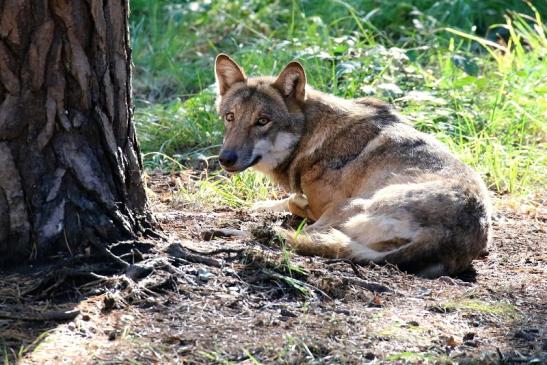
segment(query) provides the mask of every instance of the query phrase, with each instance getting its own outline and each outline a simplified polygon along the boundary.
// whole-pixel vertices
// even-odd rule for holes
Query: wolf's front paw
[[[289,211],[288,202],[288,198],[283,200],[275,200],[259,201],[254,203],[251,209],[255,211],[264,212],[284,212]]]
[[[289,211],[294,214],[303,218],[307,218],[315,221],[316,219],[310,209],[307,197],[301,194],[294,194],[289,198],[288,205]]]
[[[307,210],[309,206],[309,204],[307,198],[302,194],[294,194],[290,196],[289,201],[290,206],[294,206],[297,207],[302,210]]]

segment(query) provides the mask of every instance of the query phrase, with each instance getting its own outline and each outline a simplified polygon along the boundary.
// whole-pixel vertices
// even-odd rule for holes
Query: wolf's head
[[[240,172],[252,166],[259,171],[269,173],[287,159],[298,143],[304,124],[304,115],[302,111],[305,98],[306,77],[303,67],[297,62],[290,62],[277,78],[267,77],[247,78],[242,68],[226,55],[221,54],[216,57],[215,71],[218,88],[218,111],[225,123],[225,133],[219,160],[224,169],[231,172]]]

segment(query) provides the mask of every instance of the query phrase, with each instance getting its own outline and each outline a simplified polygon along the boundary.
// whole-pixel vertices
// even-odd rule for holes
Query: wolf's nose
[[[238,158],[237,154],[233,151],[229,150],[223,150],[225,151],[221,151],[219,158],[220,163],[225,166],[230,166],[234,165]]]

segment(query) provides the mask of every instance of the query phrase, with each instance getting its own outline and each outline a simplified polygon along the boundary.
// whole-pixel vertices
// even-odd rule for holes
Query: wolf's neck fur
[[[368,143],[378,135],[384,126],[400,122],[389,105],[379,100],[368,98],[349,100],[330,95],[307,87],[306,92],[306,99],[300,110],[304,115],[304,126],[297,144],[287,159],[278,165],[272,174],[277,183],[294,192],[302,192],[300,179],[302,174],[312,168],[317,169],[319,160],[323,162],[336,155],[338,160],[332,162],[333,167],[346,163],[356,156],[365,148]],[[350,145],[344,145],[339,142],[346,140],[359,141]],[[352,133],[352,138],[348,139],[343,136],[348,133]]]

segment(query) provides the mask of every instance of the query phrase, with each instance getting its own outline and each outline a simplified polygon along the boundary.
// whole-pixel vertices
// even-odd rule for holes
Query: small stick
[[[68,268],[64,268],[56,271],[54,272],[59,275],[63,275],[69,277],[88,277],[99,280],[106,280],[110,279],[106,276],[101,275],[96,273],[92,271],[81,270]]]
[[[356,276],[362,279],[364,278],[360,271],[358,267],[353,261],[349,261],[349,265],[350,264],[352,269]]]
[[[248,233],[242,230],[225,228],[219,228],[221,229],[216,229],[205,231],[202,234],[202,239],[206,241],[209,241],[215,239],[213,238],[232,237],[244,237],[248,236]]]
[[[359,286],[368,290],[372,292],[376,292],[380,293],[387,292],[392,292],[394,291],[390,288],[384,285],[379,283],[366,281],[362,279],[358,278],[355,278],[343,276],[341,277],[346,280],[351,284],[353,284]]]
[[[360,278],[364,278],[355,262],[349,259],[330,259],[325,261],[326,264],[330,264],[345,263],[350,265],[352,269],[356,276]]]
[[[65,311],[53,311],[41,313],[16,313],[4,311],[0,311],[0,318],[12,319],[16,320],[37,321],[65,321],[73,319],[81,313],[77,308],[73,310]]]
[[[204,252],[196,250],[190,250],[197,254],[207,256],[211,256],[220,254],[225,253],[238,253],[238,254],[243,252],[248,248],[219,248],[221,249],[217,249],[210,251]]]

